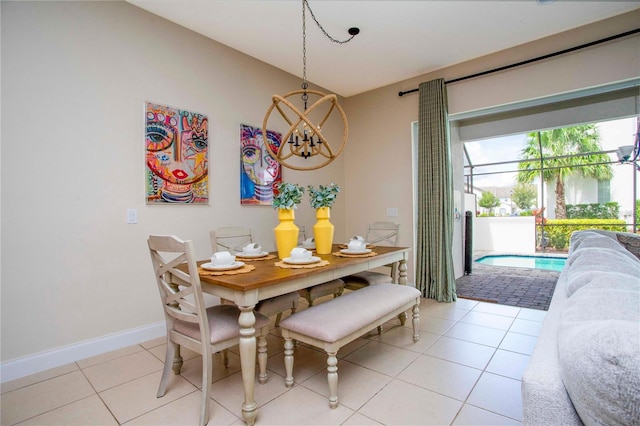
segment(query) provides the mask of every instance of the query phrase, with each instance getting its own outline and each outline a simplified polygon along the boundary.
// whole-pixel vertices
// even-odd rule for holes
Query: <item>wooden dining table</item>
[[[341,246],[334,244],[331,254],[322,255],[312,254],[329,262],[325,266],[310,268],[284,268],[275,264],[280,261],[277,257],[277,251],[272,253],[277,258],[268,260],[242,260],[247,264],[254,265],[255,269],[247,273],[231,275],[211,275],[199,274],[203,291],[235,303],[241,311],[239,318],[240,331],[239,348],[244,394],[242,413],[245,423],[250,426],[254,424],[257,416],[257,404],[254,397],[256,353],[255,321],[254,308],[259,301],[303,289],[349,275],[398,262],[398,284],[407,285],[407,268],[406,264],[409,248],[403,247],[373,247],[372,251],[376,255],[367,257],[343,257],[332,254],[340,252]],[[179,372],[182,363],[178,352],[174,365],[174,370]]]

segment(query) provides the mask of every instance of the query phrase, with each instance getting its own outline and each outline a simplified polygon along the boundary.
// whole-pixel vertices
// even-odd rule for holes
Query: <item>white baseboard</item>
[[[166,334],[166,323],[162,321],[157,323],[97,338],[12,360],[0,364],[0,382],[2,383],[53,368],[94,356],[161,337]]]

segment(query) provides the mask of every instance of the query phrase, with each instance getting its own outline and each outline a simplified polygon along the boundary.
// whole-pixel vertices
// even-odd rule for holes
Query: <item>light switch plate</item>
[[[390,217],[397,217],[398,215],[398,209],[396,208],[387,208],[387,216]]]
[[[127,223],[130,224],[137,224],[138,221],[137,216],[137,209],[127,209]]]

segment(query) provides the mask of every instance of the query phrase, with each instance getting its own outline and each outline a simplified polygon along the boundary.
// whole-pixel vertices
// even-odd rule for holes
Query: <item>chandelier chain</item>
[[[317,25],[326,37],[333,42],[339,44],[344,44],[349,42],[350,40],[354,38],[356,34],[352,34],[348,39],[344,40],[338,40],[330,36],[327,32],[319,22],[315,16],[312,10],[309,5],[307,0],[303,0],[303,22],[304,20],[304,6],[306,5],[313,19]]]

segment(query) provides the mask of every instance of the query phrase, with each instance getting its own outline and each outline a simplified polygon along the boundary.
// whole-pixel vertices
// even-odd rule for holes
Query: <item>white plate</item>
[[[202,268],[207,270],[216,271],[224,271],[238,269],[244,266],[244,262],[239,261],[235,261],[233,264],[229,265],[214,265],[211,263],[206,263],[201,265]]]
[[[284,258],[283,260],[285,263],[298,265],[302,265],[316,263],[322,260],[321,259],[320,257],[312,256],[310,258],[300,259],[294,259],[290,257]]]
[[[301,245],[297,247],[299,247],[304,248],[308,250],[315,250],[316,248],[316,246],[315,245],[309,246],[305,245]]]
[[[354,250],[352,249],[341,249],[340,252],[346,254],[366,254],[371,252],[373,250],[369,249]]]
[[[239,252],[235,255],[245,258],[258,258],[263,257],[268,255],[268,252],[264,251],[261,251],[263,252],[248,254],[250,253],[241,252]]]

